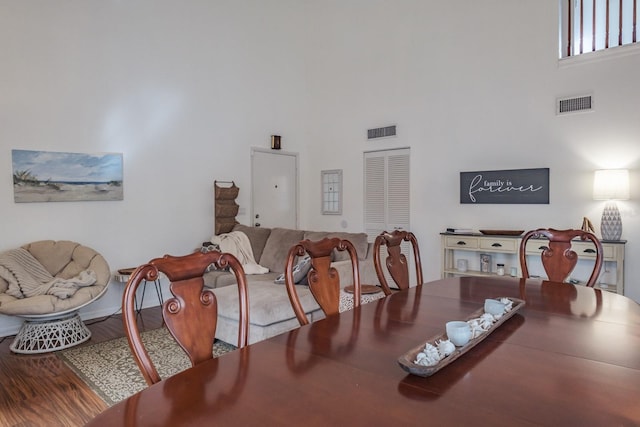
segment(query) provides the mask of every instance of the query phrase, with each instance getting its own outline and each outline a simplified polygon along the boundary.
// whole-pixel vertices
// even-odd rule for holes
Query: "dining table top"
[[[103,411],[88,426],[259,425],[324,426],[331,425],[367,426],[386,425],[548,425],[613,426],[640,425],[640,305],[625,296],[578,285],[504,277],[454,277],[426,283],[310,324],[197,365],[160,382]],[[397,360],[410,350],[442,334],[448,320],[467,320],[470,314],[482,309],[486,298],[520,298],[526,304],[463,355],[428,377],[413,375],[402,369]]]

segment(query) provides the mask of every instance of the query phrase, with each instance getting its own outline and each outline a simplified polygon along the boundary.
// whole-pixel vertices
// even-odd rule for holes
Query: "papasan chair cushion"
[[[97,299],[105,293],[111,276],[108,263],[98,252],[77,242],[45,240],[30,243],[21,247],[38,263],[53,277],[62,281],[71,281],[84,273],[95,278],[95,282],[88,286],[80,286],[64,299],[55,295],[47,294],[18,298],[15,294],[20,292],[5,278],[0,277],[0,314],[18,316],[27,319],[10,348],[16,353],[41,353],[73,346],[89,339],[91,335],[89,331],[80,319],[77,311],[81,308]],[[4,268],[3,275],[7,274],[7,269],[0,264],[0,269]],[[51,333],[45,332],[51,329]]]

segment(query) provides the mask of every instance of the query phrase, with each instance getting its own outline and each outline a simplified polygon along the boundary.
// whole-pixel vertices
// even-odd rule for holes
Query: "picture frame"
[[[484,273],[491,273],[491,258],[492,258],[490,254],[480,254],[480,271]]]

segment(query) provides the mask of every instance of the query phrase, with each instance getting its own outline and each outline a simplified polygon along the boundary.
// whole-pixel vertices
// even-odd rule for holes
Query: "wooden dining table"
[[[627,297],[583,286],[530,279],[487,277],[458,277],[434,281],[403,291],[213,359],[164,380],[107,409],[88,424],[92,426],[272,426],[338,426],[480,425],[617,426],[640,425],[640,306]],[[485,299],[503,297],[523,299],[526,305],[459,358],[427,378],[407,373],[398,365],[399,356],[443,333],[447,321],[465,319],[483,307]]]

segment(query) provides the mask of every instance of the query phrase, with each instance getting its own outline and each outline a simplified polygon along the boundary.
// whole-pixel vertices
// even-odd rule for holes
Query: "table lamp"
[[[620,240],[622,232],[622,227],[621,216],[615,200],[628,200],[630,196],[628,170],[624,169],[614,169],[612,170],[596,170],[594,177],[593,200],[606,200],[607,202],[603,211],[601,222],[601,234],[603,240]]]

